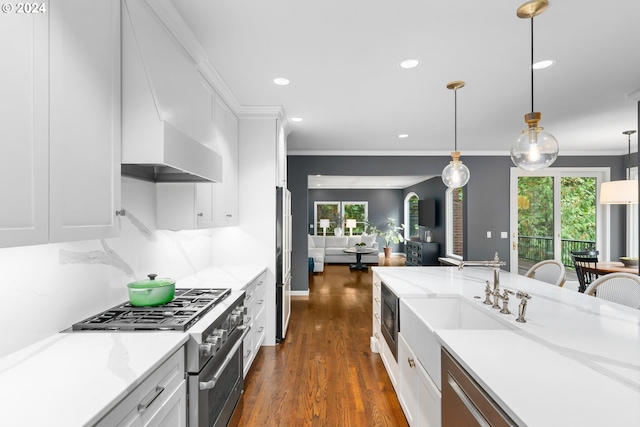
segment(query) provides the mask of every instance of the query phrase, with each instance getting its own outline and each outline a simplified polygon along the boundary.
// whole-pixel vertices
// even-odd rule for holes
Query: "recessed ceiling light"
[[[290,119],[292,120],[290,121],[297,122],[302,122],[304,119],[300,117],[294,117]]]
[[[409,135],[407,134],[400,134],[399,133],[398,138],[408,138]]]
[[[420,63],[420,61],[416,59],[405,59],[407,60],[403,60],[400,64],[400,67],[404,69],[411,69],[417,67]]]
[[[275,78],[273,81],[276,85],[285,86],[289,84],[290,82],[288,79],[284,78]]]
[[[535,70],[547,68],[555,64],[555,60],[540,60],[542,61],[538,61],[533,64],[533,69],[535,69]]]

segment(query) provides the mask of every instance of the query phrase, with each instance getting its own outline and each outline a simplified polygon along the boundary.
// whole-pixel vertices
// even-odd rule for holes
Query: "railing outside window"
[[[524,260],[533,262],[537,262],[548,259],[553,259],[553,238],[549,237],[523,236],[518,236],[518,258]],[[561,261],[566,267],[573,268],[573,263],[571,259],[571,251],[578,251],[593,250],[595,247],[595,241],[576,240],[562,239],[561,244]]]

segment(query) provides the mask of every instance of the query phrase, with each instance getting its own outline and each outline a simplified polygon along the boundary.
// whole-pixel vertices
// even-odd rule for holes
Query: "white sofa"
[[[308,235],[308,256],[314,259],[314,265],[313,272],[322,272],[324,269],[324,263],[356,263],[356,255],[342,252],[345,249],[355,247],[356,243],[364,242],[367,249],[373,249],[377,252],[370,254],[361,254],[361,261],[366,264],[377,264],[379,260],[379,250],[378,243],[375,235],[341,236],[343,237],[327,236],[316,236]]]

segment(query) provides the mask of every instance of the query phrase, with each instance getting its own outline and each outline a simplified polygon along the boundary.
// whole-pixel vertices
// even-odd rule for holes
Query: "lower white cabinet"
[[[265,314],[266,298],[265,286],[266,278],[266,270],[242,289],[245,291],[245,299],[244,304],[246,311],[244,322],[247,325],[251,326],[251,330],[246,336],[243,343],[243,373],[245,378],[265,338],[266,318]]]
[[[186,427],[187,400],[185,372],[185,357],[184,348],[181,347],[103,418],[96,426],[101,427],[125,426],[150,427]]]
[[[399,336],[398,363],[400,371],[399,385],[396,389],[401,406],[409,423],[413,427],[437,427],[441,426],[441,394],[422,366],[415,356],[409,345],[400,332]]]

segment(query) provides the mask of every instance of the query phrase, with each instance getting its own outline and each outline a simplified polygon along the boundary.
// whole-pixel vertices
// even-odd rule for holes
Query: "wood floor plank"
[[[234,424],[241,427],[281,426],[286,427],[408,427],[407,422],[379,355],[370,351],[372,307],[372,271],[350,271],[347,264],[326,264],[324,273],[310,276],[309,297],[292,297],[291,319],[286,339],[277,346],[261,348],[245,380],[245,388],[241,408],[234,418]],[[404,257],[385,259],[381,256],[381,265],[404,265]]]

